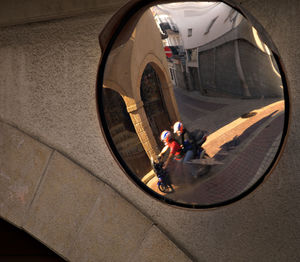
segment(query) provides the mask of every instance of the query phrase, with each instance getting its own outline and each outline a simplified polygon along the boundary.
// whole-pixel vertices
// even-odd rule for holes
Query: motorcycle
[[[207,139],[208,133],[209,132],[200,130],[196,130],[192,132],[191,131],[191,135],[196,145],[196,153],[194,159],[198,159],[209,158],[209,157],[205,150],[202,146],[206,141]]]
[[[151,157],[151,164],[154,171],[158,179],[157,185],[159,190],[164,193],[170,193],[174,191],[174,189],[171,184],[170,178],[167,171],[163,168],[163,166],[164,162],[160,159],[162,158],[158,158],[158,161],[154,161],[153,157],[152,159]]]
[[[193,159],[191,160],[190,164],[194,165],[195,167],[192,172],[192,176],[195,178],[208,172],[211,167],[196,161],[208,158],[209,157],[202,146],[207,139],[208,132],[199,130],[195,130],[190,134],[196,146],[196,150],[195,150]],[[169,175],[167,170],[163,168],[164,162],[159,156],[157,162],[151,157],[151,164],[152,168],[158,179],[157,185],[159,190],[164,193],[170,193],[174,191],[174,189],[171,183],[170,175]],[[175,184],[180,183],[180,179],[184,178],[181,170],[180,173],[176,172],[171,174]],[[176,161],[173,162],[176,163]]]
[[[196,151],[194,155],[194,157],[191,161],[191,163],[196,167],[193,169],[192,176],[195,178],[204,175],[208,173],[211,167],[211,165],[204,163],[205,159],[210,159],[210,157],[202,146],[206,141],[207,139],[208,133],[207,131],[199,130],[195,130],[190,134],[196,146]]]

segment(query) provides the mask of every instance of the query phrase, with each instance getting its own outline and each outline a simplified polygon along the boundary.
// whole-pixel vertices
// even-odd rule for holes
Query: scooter
[[[208,133],[209,132],[200,130],[196,130],[191,133],[191,135],[196,145],[196,152],[192,161],[192,163],[193,163],[198,166],[197,174],[193,174],[193,177],[196,178],[200,176],[204,175],[208,173],[211,167],[210,165],[204,164],[203,163],[203,159],[210,159],[210,157],[202,146],[206,141],[207,139]],[[201,162],[202,163],[197,163],[198,161],[196,160],[200,160]]]
[[[160,159],[162,158],[158,158],[158,161],[154,161],[153,157],[152,159],[151,157],[151,164],[154,171],[158,179],[157,185],[159,190],[164,193],[170,193],[174,191],[174,189],[171,184],[170,178],[167,172],[163,167],[164,162]]]
[[[196,144],[197,149],[196,154],[194,158],[194,159],[198,159],[209,158],[209,157],[205,150],[202,146],[206,141],[207,139],[208,133],[209,132],[200,130],[196,130],[190,135],[192,135],[194,140]]]

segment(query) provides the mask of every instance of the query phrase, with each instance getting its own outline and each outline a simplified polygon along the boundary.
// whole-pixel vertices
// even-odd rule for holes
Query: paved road
[[[224,169],[219,170],[213,170],[202,179],[200,179],[182,189],[178,189],[177,193],[168,196],[177,201],[190,203],[205,204],[211,204],[225,201],[235,197],[251,186],[256,181],[253,181],[253,177],[258,171],[266,156],[269,158],[268,154],[276,155],[277,148],[274,148],[273,152],[268,152],[272,145],[281,134],[282,132],[284,115],[282,114],[267,125],[238,153],[234,159],[229,162]],[[224,151],[237,150],[239,146],[243,146],[243,143],[247,143],[247,139],[243,138],[239,145],[234,149],[230,148],[224,149]],[[222,156],[224,162],[226,163],[228,155],[224,158],[221,152],[215,157]]]
[[[197,179],[185,179],[186,184],[178,184],[174,193],[167,196],[179,202],[199,204],[209,204],[226,201],[238,195],[253,184],[265,171],[269,165],[277,151],[283,128],[284,118],[283,110],[284,106],[283,101],[278,101],[278,99],[267,99],[251,100],[215,98],[204,98],[198,95],[185,93],[181,90],[175,90],[175,94],[182,119],[186,123],[190,129],[200,128],[206,126],[211,133],[211,139],[207,144],[206,149],[215,160],[222,161],[223,165],[213,166],[207,174]],[[157,191],[155,178],[147,184],[154,190]],[[254,110],[255,114],[247,115],[243,118],[239,117]]]
[[[207,97],[202,96],[197,92],[188,92],[179,88],[175,88],[174,92],[179,110],[181,119],[190,130],[198,128],[206,130],[210,133],[212,133],[235,120],[242,115],[254,110],[264,107],[280,100],[279,98],[259,99],[235,99],[229,98]]]

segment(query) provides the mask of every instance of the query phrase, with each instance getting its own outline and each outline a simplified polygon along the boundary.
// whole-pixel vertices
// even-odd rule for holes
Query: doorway
[[[154,68],[149,64],[148,64],[145,69],[142,76],[141,83],[141,98],[143,102],[145,111],[151,128],[156,141],[159,146],[160,147],[164,146],[160,140],[160,135],[162,131],[166,130],[170,130],[171,124],[170,118],[163,98],[161,87],[161,83],[157,74]]]

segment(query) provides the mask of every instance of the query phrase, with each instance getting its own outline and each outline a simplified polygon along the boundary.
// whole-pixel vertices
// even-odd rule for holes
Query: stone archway
[[[131,170],[140,178],[141,178],[147,173],[151,170],[151,167],[149,159],[137,134],[135,128],[133,124],[125,103],[121,95],[117,92],[109,88],[103,88],[103,107],[106,120],[112,139],[119,153]]]
[[[149,64],[153,68],[160,83],[161,93],[167,111],[170,119],[171,123],[173,123],[180,120],[180,116],[177,104],[174,93],[173,86],[169,70],[166,61],[163,61],[156,56],[149,52],[144,58],[143,62],[137,67],[140,68],[137,76],[135,77],[137,85],[139,87],[141,86],[141,80],[145,69]],[[141,101],[141,92],[140,94],[141,88],[135,88],[137,92],[133,95],[137,100],[140,99]]]

